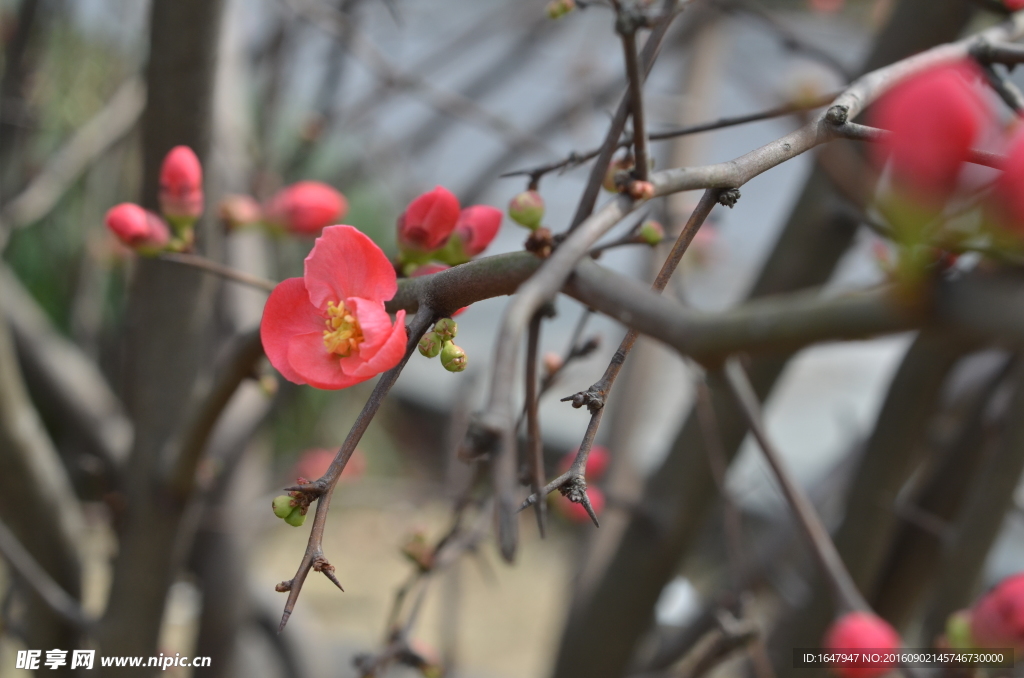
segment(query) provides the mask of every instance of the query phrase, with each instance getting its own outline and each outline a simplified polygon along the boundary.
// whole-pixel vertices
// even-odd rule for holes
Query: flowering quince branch
[[[526,283],[506,309],[494,350],[491,385],[484,410],[478,415],[470,432],[469,445],[480,452],[495,455],[494,484],[497,495],[496,507],[501,552],[508,561],[514,557],[517,539],[515,522],[513,518],[515,485],[513,455],[514,440],[511,395],[502,385],[512,382],[518,345],[528,322],[535,312],[566,284],[583,256],[603,234],[644,201],[621,194],[595,214],[579,223]],[[846,124],[883,93],[898,83],[933,67],[963,61],[977,39],[1001,40],[1017,36],[1024,30],[1024,14],[1017,14],[1005,23],[970,38],[935,48],[862,76],[837,98],[826,112],[794,132],[734,160],[704,167],[670,169],[651,175],[654,197],[699,188],[735,189],[762,173],[818,145],[840,137],[836,127]]]
[[[279,627],[283,630],[294,608],[306,577],[311,569],[321,572],[339,588],[344,590],[334,574],[334,568],[325,558],[322,547],[322,540],[331,498],[338,479],[366,429],[414,351],[420,338],[437,318],[437,314],[427,305],[421,305],[410,325],[404,354],[398,364],[382,374],[367,402],[358,416],[343,444],[328,469],[322,477],[310,483],[305,483],[286,488],[291,491],[304,493],[311,500],[317,500],[316,510],[306,549],[296,574],[293,578],[278,585],[276,590],[289,593]]]
[[[604,405],[608,394],[639,334],[636,330],[630,329],[620,344],[602,378],[588,389],[562,399],[563,402],[571,401],[574,408],[587,406],[591,414],[591,420],[570,469],[549,483],[539,493],[536,488],[520,507],[520,511],[533,503],[543,504],[540,498],[557,489],[574,501],[581,502],[596,525],[598,521],[586,493],[586,483],[584,475],[588,456],[596,436],[604,410]],[[674,244],[651,288],[655,292],[663,291],[697,232],[717,202],[721,191],[716,189],[708,189],[704,193]]]
[[[649,170],[649,155],[642,92],[644,76],[638,57],[636,36],[642,16],[634,6],[627,6],[618,0],[612,0],[617,12],[616,29],[620,36],[623,47],[626,73],[628,78],[631,116],[633,124],[633,130],[635,165],[635,176],[638,181],[646,181]],[[633,0],[623,0],[628,4]]]

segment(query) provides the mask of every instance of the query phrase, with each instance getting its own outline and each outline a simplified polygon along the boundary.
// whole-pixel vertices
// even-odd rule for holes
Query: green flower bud
[[[546,10],[550,19],[557,19],[575,9],[576,5],[575,0],[552,0],[548,4]]]
[[[272,503],[274,514],[281,519],[287,519],[295,507],[292,502],[292,497],[285,495],[279,495],[273,499]]]
[[[292,526],[297,527],[303,526],[306,516],[302,511],[300,507],[295,507],[285,519],[285,522]]]
[[[663,227],[659,222],[652,220],[645,220],[641,226],[638,233],[640,239],[644,242],[652,246],[659,244],[664,239],[665,233]]]
[[[441,361],[444,368],[451,372],[460,372],[466,369],[467,363],[467,357],[464,350],[451,342],[446,342],[441,353]]]
[[[457,323],[451,318],[441,318],[435,323],[433,332],[443,341],[450,341],[456,337],[457,333]]]
[[[950,647],[954,649],[965,650],[973,649],[976,645],[971,632],[971,614],[969,610],[961,610],[954,613],[948,617],[945,632],[946,638]]]
[[[428,358],[436,357],[441,351],[443,341],[436,332],[427,332],[421,339],[418,344],[418,349],[421,354]]]
[[[545,210],[545,205],[543,199],[537,191],[529,190],[515,195],[509,203],[508,213],[513,220],[531,230],[536,230],[541,224]]]

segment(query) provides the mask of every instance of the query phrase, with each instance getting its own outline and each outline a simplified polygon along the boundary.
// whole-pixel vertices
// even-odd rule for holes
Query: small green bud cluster
[[[451,318],[442,318],[435,323],[433,330],[425,334],[418,344],[419,353],[428,358],[433,358],[440,355],[443,367],[450,372],[461,372],[466,368],[467,360],[465,351],[453,343],[458,331],[457,323]]]
[[[272,500],[272,506],[274,514],[290,525],[296,527],[303,525],[309,508],[309,502],[304,493],[299,491],[295,491],[287,494],[279,495]],[[301,484],[306,483],[306,479],[300,477],[297,481]]]

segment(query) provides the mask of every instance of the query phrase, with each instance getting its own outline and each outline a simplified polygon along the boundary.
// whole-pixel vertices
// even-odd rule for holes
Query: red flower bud
[[[463,252],[468,258],[481,254],[495,237],[502,223],[503,215],[501,211],[491,206],[483,205],[476,205],[461,210],[460,215],[456,223],[452,237],[459,237]]]
[[[973,82],[981,74],[972,62],[964,61],[956,64],[939,66],[918,74],[899,84],[879,101],[874,111],[874,124],[893,133],[882,143],[876,145],[876,158],[881,164],[887,156],[891,156],[893,178],[899,188],[909,193],[909,197],[931,206],[942,205],[954,189],[962,166],[985,121],[985,104]]]
[[[145,252],[160,250],[167,245],[170,236],[168,227],[157,215],[131,203],[122,203],[110,209],[107,213],[105,219],[106,226],[122,243],[131,248]]]
[[[1024,573],[1006,578],[976,603],[971,612],[971,634],[977,646],[987,648],[1013,648],[1019,651],[1024,650]]]
[[[545,372],[549,376],[559,371],[564,366],[564,360],[559,354],[552,352],[547,352],[543,355],[542,362]]]
[[[632,181],[628,186],[628,191],[631,197],[637,200],[648,200],[654,197],[655,193],[655,189],[652,183],[645,181]]]
[[[165,157],[161,167],[159,200],[162,213],[169,219],[195,220],[202,214],[204,201],[202,182],[202,168],[198,158],[189,146],[175,146]]]
[[[325,227],[335,224],[344,218],[348,210],[348,202],[342,194],[327,184],[315,181],[303,181],[291,185],[278,192],[271,201],[267,211],[269,220],[296,235],[317,236]]]
[[[556,507],[563,516],[571,522],[578,523],[590,523],[591,519],[588,514],[582,503],[573,502],[564,496],[559,495],[556,499]],[[590,502],[595,514],[599,516],[602,512],[605,504],[605,499],[603,493],[599,488],[593,487],[588,487],[586,491]]]
[[[262,220],[263,216],[262,208],[255,199],[247,195],[229,194],[222,199],[218,209],[218,215],[228,228],[239,228],[246,225],[256,223]]]
[[[593,445],[588,455],[587,461],[584,473],[585,477],[590,481],[595,481],[601,478],[606,471],[610,463],[610,453],[604,446],[598,445]],[[578,451],[578,448],[572,452],[564,456],[560,465],[560,474],[568,471]]]
[[[409,204],[406,210],[399,218],[397,223],[399,244],[404,248],[429,252],[437,249],[443,245],[455,227],[460,215],[460,206],[457,198],[450,191],[438,185],[433,190],[420,195]]]
[[[898,633],[884,620],[869,612],[853,612],[844,615],[836,620],[827,631],[823,644],[825,649],[837,653],[864,650],[893,650],[899,648],[901,643]],[[864,667],[834,666],[833,671],[841,678],[876,678],[892,670],[893,664],[880,663],[876,666]]]

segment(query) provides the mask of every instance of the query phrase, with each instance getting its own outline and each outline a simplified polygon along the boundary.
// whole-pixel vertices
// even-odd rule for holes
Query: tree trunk
[[[129,297],[124,401],[128,403],[136,428],[134,447],[126,470],[127,515],[120,538],[109,603],[98,634],[105,655],[154,655],[168,589],[174,578],[173,550],[185,499],[171,495],[160,478],[170,462],[160,454],[182,418],[185,404],[200,371],[210,364],[214,282],[196,271],[159,261],[142,259],[138,263]],[[155,207],[160,166],[165,153],[178,143],[190,146],[203,161],[208,155],[212,117],[212,96],[222,0],[154,0],[151,12],[151,49],[147,72],[148,101],[143,120],[144,205]],[[198,247],[209,255],[218,249],[212,228],[198,232]]]

